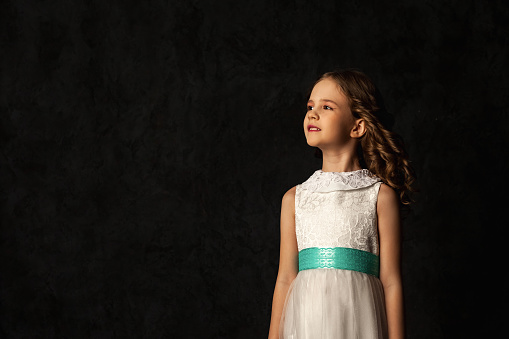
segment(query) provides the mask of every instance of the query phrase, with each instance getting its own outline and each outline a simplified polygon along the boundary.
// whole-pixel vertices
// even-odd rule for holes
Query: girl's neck
[[[340,159],[332,159],[331,158],[323,156],[322,172],[349,172],[359,170],[363,168],[360,165],[357,157],[353,157],[349,159],[344,158]]]

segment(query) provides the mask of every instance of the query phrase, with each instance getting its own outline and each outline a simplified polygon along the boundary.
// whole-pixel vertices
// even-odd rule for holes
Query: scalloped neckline
[[[347,174],[356,172],[365,171],[370,171],[366,169],[362,169],[351,171],[340,172],[332,171],[324,171],[321,169],[319,169],[314,172],[325,173],[332,173],[343,174]]]
[[[318,169],[303,183],[300,185],[305,189],[316,192],[329,192],[341,190],[352,190],[370,186],[382,180],[377,176],[367,169],[361,169],[352,171],[344,172],[325,171]]]

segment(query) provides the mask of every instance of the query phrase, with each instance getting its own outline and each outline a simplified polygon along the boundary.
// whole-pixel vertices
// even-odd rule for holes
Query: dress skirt
[[[356,271],[330,268],[318,268],[300,271],[290,286],[286,297],[279,328],[279,339],[351,339],[355,338],[368,339],[388,339],[386,313],[383,286],[379,278],[372,275]]]

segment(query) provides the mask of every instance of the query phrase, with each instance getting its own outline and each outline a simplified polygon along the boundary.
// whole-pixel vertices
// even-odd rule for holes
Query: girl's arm
[[[298,250],[295,229],[295,193],[296,187],[293,187],[285,193],[282,200],[281,211],[280,230],[281,234],[280,243],[280,255],[279,268],[273,296],[271,321],[268,338],[273,339],[279,338],[279,324],[282,314],[284,304],[289,287],[295,278],[298,272]]]
[[[401,258],[400,251],[401,246],[400,239],[400,222],[399,199],[396,191],[386,184],[381,184],[377,205],[380,252],[380,279],[384,289],[389,335],[389,339],[397,339],[404,338],[404,324],[403,293],[400,262]]]

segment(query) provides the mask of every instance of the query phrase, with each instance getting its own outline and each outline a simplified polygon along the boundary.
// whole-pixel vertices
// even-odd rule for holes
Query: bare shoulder
[[[395,189],[394,189],[390,186],[384,183],[382,183],[379,190],[377,204],[378,208],[383,207],[383,208],[398,207],[399,202],[399,198],[397,193]]]
[[[396,223],[400,216],[400,212],[399,197],[397,191],[389,185],[382,183],[379,190],[377,204],[377,212],[379,224],[379,229],[386,228],[386,224],[393,225]]]
[[[290,188],[284,195],[282,199],[282,208],[290,211],[294,211],[295,207],[295,202],[296,186]]]
[[[298,186],[295,186],[291,188],[284,194],[283,199],[288,199],[292,198],[293,199],[295,198],[296,188]]]

